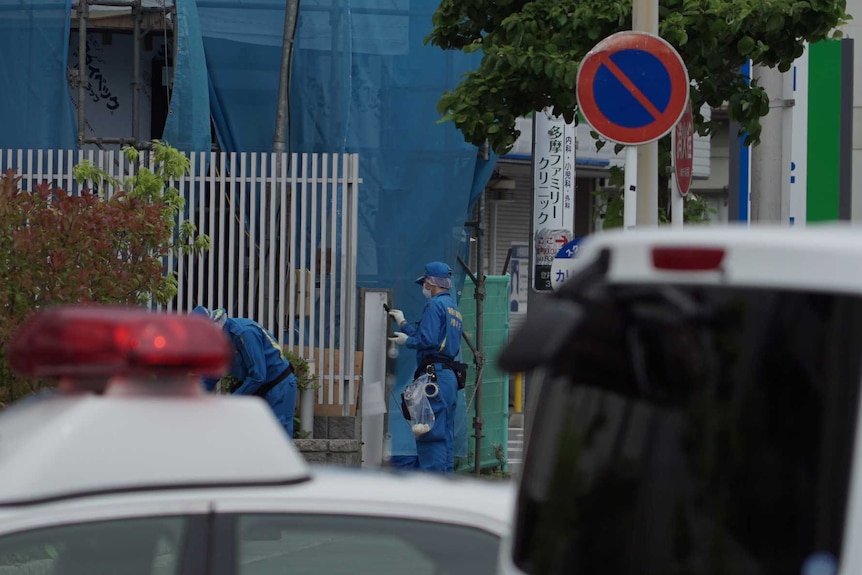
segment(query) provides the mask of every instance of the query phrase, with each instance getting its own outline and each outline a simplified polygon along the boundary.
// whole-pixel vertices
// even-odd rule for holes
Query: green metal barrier
[[[496,358],[509,339],[509,297],[510,275],[485,277],[486,297],[484,301],[483,326],[483,345],[486,361],[483,371],[482,386],[482,413],[484,420],[480,459],[480,467],[485,468],[499,467],[506,470],[507,454],[509,402],[509,375],[496,367]],[[473,354],[467,345],[462,341],[462,359],[470,366],[466,389],[467,405],[468,457],[465,464],[461,459],[457,470],[462,473],[472,472],[475,468],[475,443],[473,421],[475,414],[475,387],[476,373]],[[476,301],[474,297],[474,284],[467,277],[459,305],[463,319],[464,332],[475,345],[476,337]]]

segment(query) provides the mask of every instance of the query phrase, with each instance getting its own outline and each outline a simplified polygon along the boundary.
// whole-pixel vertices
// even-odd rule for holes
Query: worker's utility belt
[[[465,388],[467,379],[467,373],[468,365],[443,356],[430,356],[423,359],[416,371],[414,373],[414,380],[421,374],[425,373],[427,368],[430,366],[434,368],[433,364],[437,363],[442,364],[444,369],[448,369],[454,372],[459,390]]]
[[[284,380],[289,376],[294,373],[293,367],[289,365],[281,374],[274,379],[266,383],[256,390],[253,395],[258,396],[262,398],[266,396],[269,392],[272,389],[279,383]]]

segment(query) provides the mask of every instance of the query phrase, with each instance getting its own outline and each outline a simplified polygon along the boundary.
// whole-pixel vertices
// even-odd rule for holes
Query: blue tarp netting
[[[0,148],[75,148],[76,134],[73,110],[68,87],[66,65],[70,31],[70,0],[41,0],[37,3],[17,0],[0,0]]]
[[[169,113],[164,130],[163,139],[174,147],[186,151],[209,151],[211,147],[210,106],[207,71],[197,6],[194,0],[176,0],[178,28],[177,39],[177,55]]]
[[[291,99],[290,151],[294,152],[357,152],[360,158],[359,253],[359,285],[393,289],[394,303],[410,319],[419,319],[425,300],[414,281],[428,261],[445,260],[459,273],[459,285],[464,279],[456,259],[468,243],[464,226],[470,202],[487,181],[492,163],[477,162],[477,148],[466,143],[451,123],[439,124],[436,105],[443,92],[454,87],[461,75],[477,66],[477,56],[442,51],[422,43],[429,32],[436,3],[404,0],[336,0],[303,1],[294,54]],[[403,349],[397,363],[397,382],[390,404],[393,455],[415,454],[414,436],[400,414],[396,399],[415,369],[415,354]]]
[[[197,4],[209,78],[210,104],[221,149],[228,151],[251,151],[268,152],[272,150],[284,27],[285,0],[198,0]]]
[[[459,272],[459,286],[463,281],[463,271],[458,268],[457,255],[465,252],[467,236],[464,227],[470,203],[486,183],[493,162],[477,162],[477,148],[467,144],[450,123],[438,124],[437,103],[442,93],[455,85],[462,74],[474,68],[479,57],[444,51],[422,44],[430,29],[435,3],[404,0],[302,0],[290,81],[290,152],[358,153],[360,157],[359,286],[393,288],[394,304],[413,320],[420,316],[425,299],[413,281],[428,260],[446,260]],[[284,8],[283,0],[257,0],[252,4],[232,1],[198,0],[211,89],[211,105],[220,142],[225,149],[270,151],[272,145]],[[402,418],[394,416],[390,426],[393,455],[415,454],[413,435]],[[397,362],[397,385],[390,400],[393,413],[399,414],[395,399],[411,377],[416,355],[405,349]]]

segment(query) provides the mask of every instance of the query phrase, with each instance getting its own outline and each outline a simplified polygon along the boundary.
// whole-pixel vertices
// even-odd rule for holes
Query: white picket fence
[[[190,174],[173,183],[186,200],[186,209],[177,224],[187,219],[211,239],[211,249],[197,256],[171,256],[165,265],[178,273],[179,292],[166,311],[186,313],[198,305],[226,309],[229,316],[252,318],[266,327],[286,348],[310,361],[321,384],[317,403],[343,406],[344,414],[355,401],[359,375],[355,367],[357,347],[357,291],[356,280],[358,190],[358,154],[202,153],[190,153]],[[112,151],[30,150],[0,150],[0,172],[13,168],[21,178],[21,189],[30,190],[43,181],[77,194],[82,190],[73,177],[73,167],[85,159],[120,180],[135,173],[137,166],[128,162],[122,153]],[[150,154],[141,154],[140,166],[152,167]],[[109,197],[115,190],[109,186],[99,191]]]

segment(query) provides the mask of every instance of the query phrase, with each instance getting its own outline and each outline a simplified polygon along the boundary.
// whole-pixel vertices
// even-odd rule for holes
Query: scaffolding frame
[[[76,14],[78,37],[78,72],[76,85],[78,98],[77,115],[77,143],[79,147],[89,144],[94,144],[101,148],[105,145],[129,145],[139,149],[145,149],[150,146],[149,142],[142,142],[140,137],[141,53],[141,44],[147,35],[156,31],[163,31],[167,34],[169,14],[172,22],[172,35],[171,76],[169,86],[173,84],[173,76],[176,70],[178,44],[176,34],[177,11],[175,2],[169,6],[165,3],[160,6],[143,6],[142,0],[77,0],[71,5]],[[91,18],[90,6],[129,8],[132,20],[133,50],[132,110],[132,137],[87,137],[85,121],[86,62],[87,54],[87,35]],[[150,27],[143,27],[144,13],[157,13],[162,15],[162,27],[158,29]]]

